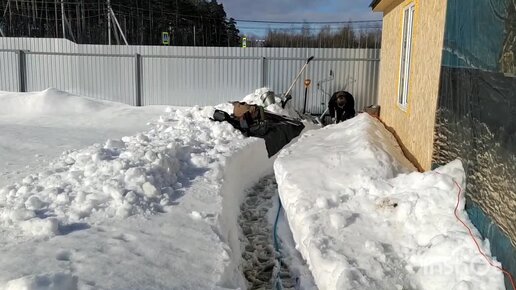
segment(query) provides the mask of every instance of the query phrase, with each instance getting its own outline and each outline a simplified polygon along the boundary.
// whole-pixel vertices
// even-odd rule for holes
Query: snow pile
[[[457,161],[431,172],[418,173],[403,155],[396,141],[380,122],[365,114],[360,114],[355,118],[337,125],[306,133],[298,142],[282,152],[274,164],[281,199],[298,249],[309,265],[319,289],[504,289],[502,273],[488,265],[478,253],[467,231],[456,219],[453,213],[457,199],[458,190],[454,180],[464,188],[464,171],[461,164]],[[473,228],[464,210],[464,199],[461,199],[459,216]],[[481,239],[479,233],[475,231],[476,238],[481,242],[482,249],[489,255],[489,242]]]
[[[116,139],[139,132],[146,131],[151,127],[147,123],[156,121],[159,115],[164,112],[167,106],[157,106],[135,107],[123,104],[85,98],[73,95],[54,89],[48,89],[41,92],[20,93],[8,92],[0,92],[0,187],[19,181],[29,174],[44,170],[49,161],[59,157],[63,151],[81,148],[99,142],[103,142],[108,138]]]
[[[105,110],[116,107],[129,107],[131,106],[122,104],[106,101],[77,96],[69,93],[52,88],[50,88],[41,92],[21,93],[0,92],[0,102],[2,105],[0,108],[0,114],[4,115],[8,114],[12,115],[25,114],[54,114],[66,112],[67,114],[88,113],[95,113],[101,110]]]
[[[56,274],[29,276],[14,280],[8,282],[4,289],[7,290],[34,289],[41,290],[39,289],[58,290],[78,290],[77,283],[78,282],[77,278],[69,274],[57,273]]]
[[[0,289],[233,289],[245,286],[245,281],[239,268],[241,253],[237,217],[245,189],[267,174],[272,173],[272,159],[268,159],[264,140],[245,137],[226,122],[219,123],[209,120],[215,107],[195,108],[169,109],[166,115],[160,118],[151,130],[128,137],[116,138],[78,150],[68,150],[44,169],[0,188],[0,240],[3,250],[0,266]],[[43,107],[51,113],[50,107],[43,102],[25,113],[30,116],[47,114],[34,112]],[[101,110],[95,117],[103,118],[103,114],[112,114],[114,110]],[[230,112],[233,106],[226,104],[216,107]],[[48,102],[55,102],[55,96],[49,96]],[[41,97],[45,93],[32,96]],[[87,105],[80,110],[89,109]]]
[[[266,110],[270,112],[294,118],[300,118],[299,114],[295,110],[291,105],[293,103],[290,101],[288,102],[285,108],[282,108],[281,103],[282,99],[276,96],[275,99],[275,103],[265,107]],[[266,87],[255,90],[255,92],[244,97],[243,101],[249,104],[254,104],[262,106],[264,105],[262,98],[264,94],[272,90]]]
[[[44,172],[27,176],[23,181],[0,189],[0,222],[3,226],[20,227],[28,234],[53,236],[59,233],[58,227],[80,221],[93,215],[98,218],[124,218],[136,214],[151,214],[163,211],[182,184],[177,181],[183,170],[199,167],[207,167],[230,150],[229,142],[244,138],[239,132],[233,129],[229,123],[216,123],[209,121],[208,116],[212,116],[213,108],[195,108],[188,111],[178,110],[174,112],[175,126],[170,126],[169,119],[161,118],[160,123],[152,130],[119,140],[109,140],[103,145],[97,144],[81,150],[66,152]]]

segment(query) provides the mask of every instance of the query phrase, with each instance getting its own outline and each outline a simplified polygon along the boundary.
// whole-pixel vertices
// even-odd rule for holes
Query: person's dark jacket
[[[344,91],[342,92],[335,92],[332,96],[329,102],[329,111],[331,118],[336,118],[337,123],[353,118],[356,114],[355,110],[354,97],[348,92]],[[337,97],[339,93],[343,93],[346,101],[345,107],[341,108],[337,106]]]

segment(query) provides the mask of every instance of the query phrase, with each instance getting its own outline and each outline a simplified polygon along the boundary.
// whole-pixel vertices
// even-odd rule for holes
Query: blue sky
[[[338,21],[361,20],[381,20],[381,14],[377,13],[373,13],[369,7],[371,0],[218,0],[218,2],[223,4],[228,17],[232,17],[236,19],[255,20],[286,21]],[[258,32],[262,26],[264,31],[272,26],[267,25],[248,23],[239,23],[239,29],[243,32],[249,31]],[[274,24],[274,28],[283,26]],[[244,27],[250,27],[248,30]]]

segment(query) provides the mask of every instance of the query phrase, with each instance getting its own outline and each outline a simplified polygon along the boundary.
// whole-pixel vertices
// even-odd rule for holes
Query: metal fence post
[[[19,88],[19,92],[25,92],[27,91],[26,80],[26,55],[25,51],[21,50],[17,51],[18,57],[18,72]]]
[[[135,55],[135,90],[136,102],[136,106],[142,106],[142,87],[141,80],[142,76],[141,69],[141,55],[137,53]]]
[[[265,57],[263,57],[262,60],[262,76],[261,85],[262,87],[266,87],[266,85],[268,74],[267,70],[268,70],[267,62],[267,58]]]

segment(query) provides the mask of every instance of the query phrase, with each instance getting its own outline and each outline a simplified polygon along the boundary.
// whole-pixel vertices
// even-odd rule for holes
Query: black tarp
[[[221,121],[227,121],[235,128],[239,130],[248,137],[256,137],[264,139],[269,158],[278,153],[281,149],[295,138],[303,131],[304,127],[303,122],[268,112],[264,112],[264,120],[246,120],[244,123],[225,112],[216,109],[212,120]]]

